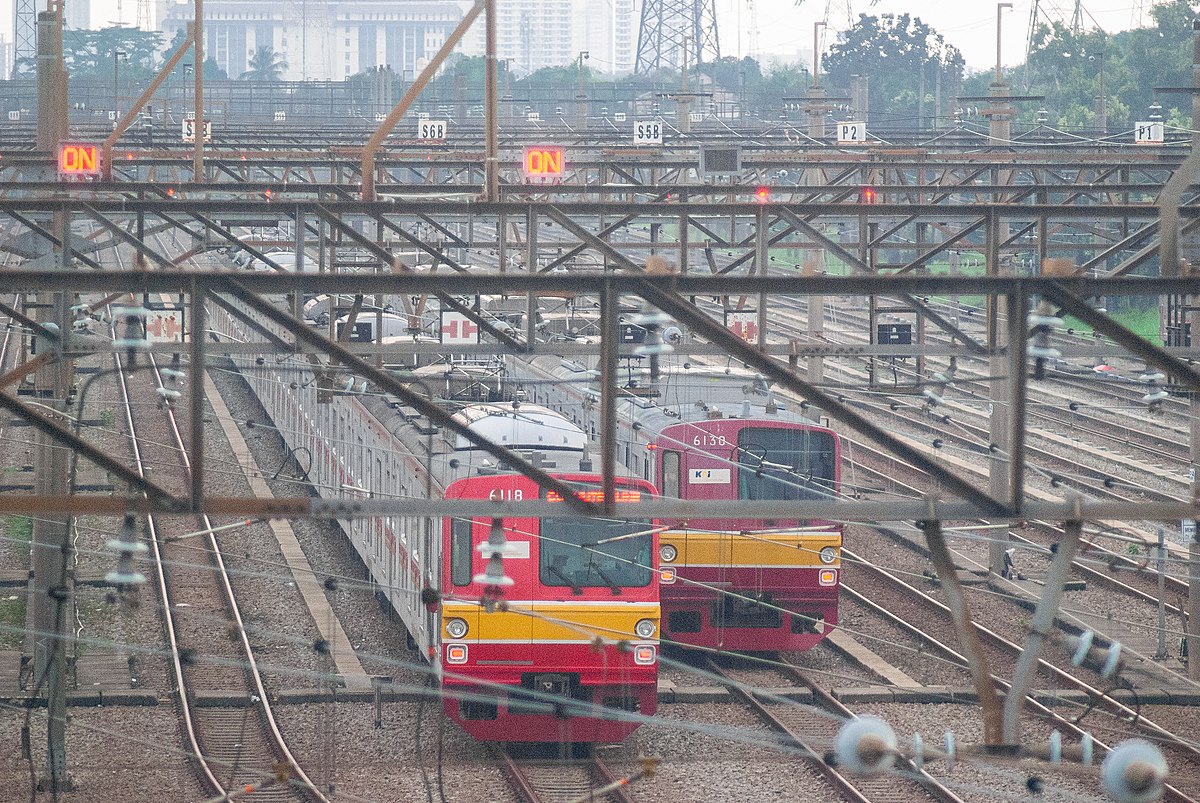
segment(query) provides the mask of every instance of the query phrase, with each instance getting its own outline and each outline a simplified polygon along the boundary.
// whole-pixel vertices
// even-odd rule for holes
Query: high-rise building
[[[526,75],[546,67],[570,66],[576,64],[581,52],[590,54],[584,65],[597,72],[619,74],[632,72],[636,42],[635,0],[506,0],[497,3],[497,57],[508,62],[513,74]],[[470,55],[482,55],[484,51],[484,25],[481,17],[470,33],[463,50]]]
[[[377,66],[390,66],[397,74],[414,74],[425,66],[463,16],[457,3],[420,0],[344,0],[340,2],[321,2],[317,0],[286,0],[282,3],[265,0],[205,0],[204,7],[205,58],[213,59],[232,78],[238,78],[250,69],[250,60],[259,48],[270,48],[286,66],[279,76],[286,80],[340,80]],[[194,12],[189,2],[168,7],[161,28],[169,37],[185,27]]]
[[[9,78],[12,72],[13,50],[13,44],[7,40],[4,34],[0,34],[0,78],[5,79]]]
[[[82,31],[91,28],[91,0],[64,0],[63,6],[65,27]]]

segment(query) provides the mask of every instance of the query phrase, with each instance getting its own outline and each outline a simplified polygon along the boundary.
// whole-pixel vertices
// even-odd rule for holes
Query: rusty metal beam
[[[62,445],[73,450],[99,467],[115,475],[130,486],[133,491],[145,494],[167,509],[186,509],[186,503],[179,500],[167,490],[133,471],[47,416],[29,407],[6,392],[0,391],[0,407],[24,420]]]
[[[1064,287],[1048,284],[1039,291],[1068,313],[1090,326],[1096,331],[1110,338],[1126,349],[1193,390],[1200,390],[1200,375],[1185,361],[1177,358],[1139,336],[1107,316],[1095,310],[1082,299],[1074,295]]]
[[[828,414],[930,475],[948,490],[974,503],[982,516],[1003,515],[1006,510],[1006,505],[968,483],[957,474],[945,468],[815,386],[799,378],[787,366],[750,345],[676,294],[662,289],[642,278],[636,282],[638,294],[700,335],[726,350],[732,357],[756,368],[767,376],[790,390],[803,396]]]

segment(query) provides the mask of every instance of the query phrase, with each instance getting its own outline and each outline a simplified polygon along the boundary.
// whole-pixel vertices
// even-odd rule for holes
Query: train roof
[[[660,432],[664,427],[681,422],[700,422],[717,418],[760,418],[818,427],[817,409],[774,394],[769,383],[759,374],[739,366],[727,366],[662,359],[659,379],[651,381],[648,360],[634,361],[620,365],[618,373],[624,393],[617,401],[619,419],[636,423],[650,433]],[[510,358],[510,370],[515,381],[567,383],[574,385],[586,394],[597,395],[598,372],[578,360],[546,356],[533,358]]]
[[[588,439],[583,430],[556,412],[540,405],[514,403],[510,404],[478,404],[465,406],[454,415],[455,419],[467,425],[471,431],[501,445],[515,449],[533,449],[545,451],[583,451]],[[471,442],[461,435],[456,437],[455,450],[475,449]]]

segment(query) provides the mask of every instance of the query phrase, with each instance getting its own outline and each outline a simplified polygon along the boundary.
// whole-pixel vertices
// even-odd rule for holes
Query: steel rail
[[[737,697],[754,711],[756,715],[776,731],[784,735],[791,744],[804,752],[805,756],[815,764],[834,789],[846,798],[857,803],[871,803],[870,798],[856,786],[851,778],[839,772],[833,764],[824,760],[824,752],[815,748],[801,735],[769,711],[765,705],[739,683],[732,678],[710,657],[707,661],[707,670],[727,681],[727,688]]]
[[[330,803],[303,771],[291,753],[273,717],[265,687],[246,634],[244,623],[208,515],[201,514],[203,528],[208,531],[209,548],[215,561],[226,604],[237,629],[246,661],[246,671],[251,680],[275,750],[282,756],[300,782],[297,792],[306,794],[320,803]],[[149,515],[147,522],[149,529],[165,624],[186,736],[191,749],[189,753],[202,772],[203,779],[215,793],[227,797],[234,792],[218,780],[201,745],[195,719],[192,714],[174,618],[174,610],[166,574],[155,517]],[[138,475],[144,475],[144,465],[137,439],[127,375],[119,370],[122,396],[125,402],[125,416]],[[173,411],[168,406],[166,415],[184,471],[191,473],[191,464]],[[163,381],[158,368],[150,355],[151,366],[160,385]],[[121,354],[114,352],[114,361],[121,367]],[[274,784],[268,779],[262,788]],[[192,392],[202,392],[198,386]]]
[[[1108,696],[1104,692],[1073,676],[1043,659],[1038,659],[1038,668],[1078,690],[1086,692],[1092,699],[1104,701],[1106,710],[1119,716],[1127,722],[1135,722],[1138,729],[1190,755],[1195,759],[1200,759],[1200,749],[1143,716],[1139,712]],[[841,589],[860,604],[933,647],[964,668],[970,663],[961,653],[853,589],[843,581]],[[905,594],[948,615],[946,606],[878,566],[847,550],[843,550],[844,554],[857,565],[880,576]],[[1032,696],[1026,694],[1025,707],[1081,737],[1086,731],[1074,722],[1058,714]],[[975,628],[987,641],[1011,654],[1018,654],[1022,648],[976,622]],[[1191,797],[1169,785],[1165,785],[1167,799],[1181,801],[1193,801]],[[1011,683],[993,674],[992,681],[1000,690],[1009,691]],[[1105,751],[1112,750],[1109,746],[1095,738],[1095,744]]]
[[[857,717],[855,713],[828,690],[815,681],[798,667],[781,658],[779,662],[783,665],[772,667],[795,682],[808,688],[816,699],[828,709],[847,718]],[[911,760],[905,759],[908,765],[907,769],[916,776],[915,781],[931,794],[941,800],[950,803],[964,803],[961,798],[922,768],[918,768]]]
[[[212,556],[217,566],[219,580],[246,659],[246,670],[252,682],[259,707],[265,720],[274,747],[287,763],[291,772],[300,782],[300,789],[320,803],[329,803],[328,798],[318,790],[292,753],[275,719],[268,695],[252,649],[241,613],[212,523],[207,513],[200,514]],[[178,453],[189,475],[192,470],[186,447],[173,412],[169,406],[166,410]],[[203,386],[193,386],[191,393],[203,393]],[[154,370],[161,386],[161,376],[156,365]]]

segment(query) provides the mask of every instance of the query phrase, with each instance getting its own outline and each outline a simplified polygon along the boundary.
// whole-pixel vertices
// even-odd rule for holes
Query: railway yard
[[[900,132],[854,147],[763,120],[698,126],[646,148],[617,126],[530,120],[504,127],[464,126],[432,143],[393,136],[367,158],[368,130],[339,125],[227,127],[200,151],[158,132],[107,148],[111,160],[86,181],[57,173],[23,121],[0,133],[0,800],[622,801],[1200,800],[1200,669],[1187,648],[1199,648],[1200,373],[1189,327],[1198,321],[1196,142],[1068,138],[1043,127],[1009,139],[969,127]],[[100,143],[112,129],[71,125],[73,140]],[[530,152],[554,166],[553,176],[530,170]]]

